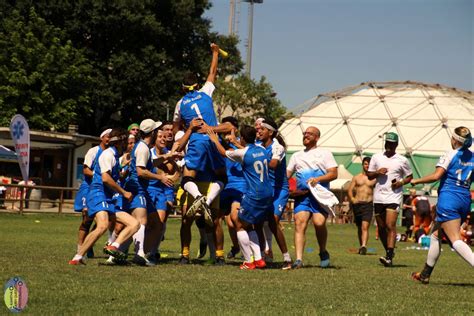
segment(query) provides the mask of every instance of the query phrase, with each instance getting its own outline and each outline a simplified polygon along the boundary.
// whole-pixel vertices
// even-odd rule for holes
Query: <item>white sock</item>
[[[426,262],[428,266],[433,267],[434,267],[441,253],[441,245],[438,238],[433,234],[432,233],[430,240],[430,246],[428,251],[427,260]]]
[[[144,256],[144,245],[145,229],[145,225],[140,224],[140,228],[139,229],[133,236],[133,238],[135,246],[135,253],[140,256]]]
[[[206,201],[209,206],[210,206],[212,202],[219,194],[223,189],[224,188],[224,184],[222,182],[218,181],[216,182],[212,182],[209,187],[209,192],[208,192]]]
[[[272,249],[272,243],[273,235],[271,231],[269,226],[268,221],[265,221],[263,226],[263,230],[265,238],[265,251],[271,251]]]
[[[72,260],[77,260],[78,261],[84,258],[83,257],[83,256],[76,254],[73,258]]]
[[[116,240],[118,236],[115,232],[115,230],[114,230],[111,232],[109,231],[108,243],[111,244]]]
[[[112,244],[111,242],[111,246],[113,246],[117,248],[121,247],[119,246],[121,245],[117,242],[113,242]]]
[[[250,247],[250,242],[248,233],[244,230],[242,230],[237,232],[237,236],[239,243],[240,249],[244,258],[245,262],[250,262],[251,260],[251,253],[252,251]]]
[[[216,248],[215,246],[213,233],[208,233],[206,234],[208,247],[209,251],[209,254],[211,259],[215,259],[216,255]]]
[[[283,253],[283,260],[286,262],[291,262],[291,257],[289,253],[287,252],[285,253]]]
[[[250,242],[250,247],[252,251],[254,258],[255,261],[261,260],[262,259],[258,236],[256,232],[257,231],[251,230],[253,231],[248,232],[248,234]]]
[[[193,196],[195,198],[196,198],[201,195],[202,195],[199,190],[196,184],[196,183],[189,181],[184,184],[183,189]]]
[[[453,243],[453,247],[458,254],[467,262],[473,267],[474,267],[474,254],[469,246],[461,240],[457,240]]]

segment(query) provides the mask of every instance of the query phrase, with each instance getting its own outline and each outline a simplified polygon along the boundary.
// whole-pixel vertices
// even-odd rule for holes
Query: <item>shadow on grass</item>
[[[448,283],[442,283],[442,285],[453,286],[459,287],[474,288],[474,284],[472,283],[454,283],[450,282]]]

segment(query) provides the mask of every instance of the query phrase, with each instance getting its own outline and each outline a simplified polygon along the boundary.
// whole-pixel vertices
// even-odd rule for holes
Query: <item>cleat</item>
[[[297,260],[292,264],[291,269],[298,269],[303,268],[303,264],[302,260],[299,259]]]
[[[133,259],[132,262],[138,265],[145,266],[155,266],[156,264],[156,263],[148,259],[147,256],[141,256],[137,254],[136,254]]]
[[[227,255],[227,259],[235,259],[236,255],[240,252],[240,248],[238,247],[232,247],[230,251],[229,251]]]
[[[266,264],[265,260],[262,259],[254,261],[255,267],[258,269],[262,269],[266,268]]]
[[[207,204],[206,199],[204,196],[204,202],[201,207],[202,211],[203,211],[204,219],[208,227],[213,227],[214,225],[213,219],[212,216],[212,212],[209,205]]]
[[[85,261],[82,259],[78,259],[80,260],[71,260],[67,263],[70,265],[86,265]]]
[[[264,252],[264,259],[266,263],[272,263],[273,261],[273,253],[271,249],[270,249]]]
[[[207,243],[208,242],[200,240],[199,250],[197,256],[198,259],[202,259],[206,254],[207,250]]]
[[[425,277],[419,272],[413,272],[411,275],[412,280],[417,281],[418,281],[423,284],[429,284],[429,277]]]
[[[385,267],[392,267],[393,265],[392,259],[387,257],[380,257],[379,260]]]
[[[206,202],[206,197],[201,195],[196,198],[189,208],[188,207],[186,211],[183,215],[188,218],[193,218],[196,214],[202,207]]]
[[[292,265],[291,261],[285,261],[282,266],[282,270],[290,270],[292,269]]]
[[[329,252],[325,251],[319,254],[320,258],[320,266],[321,268],[325,268],[329,267],[330,263],[330,257]]]
[[[94,251],[92,246],[90,249],[89,248],[86,254],[86,257],[89,258],[94,258]]]
[[[178,264],[181,265],[185,265],[190,264],[190,259],[188,258],[190,257],[182,256],[179,261]]]
[[[225,264],[225,258],[223,257],[216,257],[214,265],[215,264],[217,266],[224,266]]]
[[[244,262],[240,265],[240,269],[243,270],[252,270],[256,269],[256,267],[254,263],[255,262]]]
[[[358,253],[361,255],[366,255],[367,253],[367,248],[365,246],[361,246],[363,247],[360,247]]]
[[[121,251],[117,248],[111,245],[108,245],[103,248],[104,253],[114,257],[118,259],[126,260],[127,256],[126,254]]]

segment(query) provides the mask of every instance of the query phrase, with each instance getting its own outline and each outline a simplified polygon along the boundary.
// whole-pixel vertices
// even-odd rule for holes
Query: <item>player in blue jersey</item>
[[[217,132],[229,131],[232,128],[228,125],[217,126],[217,121],[213,105],[212,95],[215,89],[214,82],[217,74],[217,70],[219,51],[219,46],[215,44],[211,44],[212,58],[210,69],[206,82],[201,89],[198,90],[197,76],[194,74],[187,74],[183,81],[183,88],[187,94],[177,103],[174,115],[174,129],[176,133],[184,123],[185,128],[188,128],[192,120],[198,118],[203,127],[203,133],[193,133],[190,137],[187,151],[184,159],[185,163],[183,174],[182,185],[183,189],[193,196],[195,200],[191,206],[187,209],[185,216],[192,217],[199,210],[207,214],[206,218],[211,218],[211,211],[209,207],[213,201],[224,187],[225,177],[225,164],[224,160],[217,152],[214,146],[205,133],[209,128]],[[194,180],[197,171],[206,172],[211,170],[215,171],[217,176],[221,179],[212,183],[209,194],[206,196],[201,193]],[[207,220],[208,225],[212,225],[212,220]]]
[[[96,159],[104,149],[105,150],[108,146],[111,129],[105,129],[100,136],[100,144],[88,150],[85,156],[83,166],[83,176],[84,178],[75,196],[74,207],[75,212],[82,212],[82,221],[79,228],[77,247],[78,251],[82,245],[84,240],[89,232],[93,222],[92,218],[88,217],[86,200],[90,185],[92,181],[94,168],[97,161]],[[87,257],[93,257],[93,248],[88,250]]]
[[[145,237],[145,251],[150,254],[150,260],[157,261],[158,257],[156,257],[164,232],[169,210],[167,191],[170,187],[166,185],[161,181],[153,179],[149,181],[149,185],[147,189],[153,206],[156,211],[148,214],[147,232]],[[155,147],[151,149],[151,157],[154,166],[152,170],[153,173],[164,175],[174,182],[178,181],[180,177],[180,172],[175,160],[182,155],[169,152],[166,147],[166,133],[162,130],[158,130],[157,138],[155,143]]]
[[[246,183],[246,187],[239,210],[236,225],[237,235],[242,253],[245,259],[244,263],[240,267],[240,269],[247,269],[264,268],[266,265],[264,260],[262,259],[259,241],[256,231],[271,214],[273,190],[271,184],[268,174],[268,160],[266,152],[261,146],[255,145],[256,131],[254,127],[244,125],[240,130],[240,143],[245,148],[233,150],[231,149],[227,150],[220,144],[218,136],[212,130],[208,130],[208,134],[222,156],[225,156],[234,161],[241,163]]]
[[[134,198],[130,201],[124,201],[124,209],[128,210],[140,223],[140,229],[133,235],[133,239],[135,247],[135,256],[133,261],[138,264],[145,265],[153,264],[146,258],[144,250],[145,230],[147,222],[148,213],[157,212],[153,206],[147,190],[150,180],[154,179],[162,182],[169,187],[174,183],[164,175],[151,172],[153,166],[151,159],[150,148],[154,146],[157,134],[157,129],[161,126],[161,122],[156,122],[151,119],[145,119],[140,124],[140,132],[131,153],[131,160],[129,168],[129,175],[123,187],[128,191],[132,192]]]
[[[311,220],[314,226],[320,250],[320,266],[324,268],[328,267],[330,263],[330,258],[329,253],[326,248],[327,240],[327,235],[326,220],[329,214],[318,202],[309,191],[309,185],[315,186],[318,182],[324,187],[329,188],[329,182],[337,178],[337,164],[331,152],[318,147],[317,143],[320,138],[320,132],[318,128],[312,126],[307,128],[303,134],[303,143],[305,149],[294,153],[290,159],[287,168],[287,177],[290,178],[296,171],[297,186],[297,190],[289,194],[295,199],[294,215],[295,219],[295,237],[296,259],[292,266],[293,270],[303,267],[303,252],[305,244],[305,234],[307,226],[309,220]]]
[[[286,156],[285,143],[278,131],[277,124],[271,119],[267,118],[260,121],[260,128],[257,134],[257,138],[261,141],[261,145],[266,149],[269,161],[269,174],[273,189],[273,210],[274,216],[268,222],[269,231],[265,229],[265,237],[267,241],[268,249],[265,254],[269,253],[273,256],[271,245],[272,243],[272,234],[275,235],[276,240],[283,255],[284,262],[282,268],[285,270],[291,269],[291,257],[289,253],[284,235],[280,225],[280,220],[286,208],[289,196],[289,190],[288,179],[286,173]]]
[[[120,169],[119,158],[121,154],[125,149],[127,145],[127,131],[119,129],[115,129],[110,133],[109,148],[105,150],[99,155],[98,160],[94,168],[94,173],[87,198],[88,216],[94,219],[97,225],[96,229],[89,233],[85,239],[83,245],[69,263],[71,265],[77,265],[84,264],[83,257],[86,252],[107,230],[109,226],[109,220],[113,222],[116,220],[124,225],[124,229],[120,233],[114,243],[105,247],[104,252],[117,258],[124,259],[124,253],[119,250],[120,245],[134,234],[139,229],[139,224],[137,220],[122,210],[114,197],[114,193],[116,192],[122,195],[125,200],[132,200],[132,194],[121,187],[117,182],[120,176]]]
[[[461,126],[455,129],[451,139],[452,150],[445,153],[439,160],[436,166],[435,172],[431,174],[418,179],[412,179],[410,184],[415,185],[423,183],[430,183],[440,180],[440,184],[438,190],[438,200],[434,230],[431,236],[430,245],[425,265],[422,271],[417,273],[412,273],[412,278],[425,284],[429,283],[430,276],[433,270],[435,265],[441,254],[441,247],[442,233],[447,237],[454,250],[467,262],[474,268],[474,254],[469,246],[462,241],[460,231],[461,225],[465,220],[470,211],[471,196],[470,191],[471,184],[474,179],[474,153],[469,149],[472,144],[472,136],[469,129]]]

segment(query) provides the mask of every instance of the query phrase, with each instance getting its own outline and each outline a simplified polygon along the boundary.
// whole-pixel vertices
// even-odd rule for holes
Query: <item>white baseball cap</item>
[[[150,119],[144,119],[140,124],[140,130],[147,134],[153,131],[158,128],[162,125],[162,122],[158,121],[155,122],[154,120]]]

